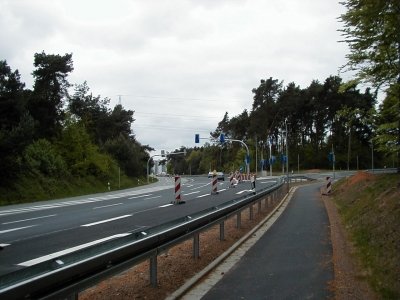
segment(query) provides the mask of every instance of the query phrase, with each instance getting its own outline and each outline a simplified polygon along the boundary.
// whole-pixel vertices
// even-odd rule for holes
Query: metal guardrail
[[[285,179],[281,177],[275,186],[257,192],[257,195],[247,196],[226,202],[220,205],[149,229],[87,248],[4,275],[0,277],[0,299],[46,299],[75,298],[78,292],[83,290],[106,278],[123,271],[142,261],[150,258],[152,272],[156,272],[156,262],[157,254],[182,241],[194,236],[206,228],[222,222],[230,216],[241,211],[267,195],[283,189]]]

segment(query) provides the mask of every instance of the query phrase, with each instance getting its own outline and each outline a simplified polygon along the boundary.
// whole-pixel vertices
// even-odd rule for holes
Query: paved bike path
[[[202,298],[207,300],[220,299],[324,299],[334,297],[333,292],[329,291],[328,283],[333,279],[332,248],[330,238],[329,222],[325,207],[319,195],[321,183],[298,187],[285,211],[275,223],[246,253],[235,266],[230,269],[217,284],[210,289]]]

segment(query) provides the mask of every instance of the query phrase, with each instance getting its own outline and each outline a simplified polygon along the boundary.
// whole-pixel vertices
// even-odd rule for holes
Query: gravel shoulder
[[[377,299],[379,298],[365,280],[363,280],[363,270],[354,254],[355,250],[343,225],[340,216],[336,207],[332,200],[327,196],[321,196],[326,208],[330,222],[331,234],[331,239],[333,250],[334,280],[331,284],[335,294],[335,299],[341,300],[350,299]]]

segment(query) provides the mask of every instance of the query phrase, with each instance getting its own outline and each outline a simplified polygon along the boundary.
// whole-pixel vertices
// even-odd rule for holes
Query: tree
[[[26,146],[32,142],[32,138],[34,125],[34,121],[26,109],[26,97],[29,93],[24,90],[25,85],[20,80],[20,75],[17,69],[14,73],[5,61],[0,61],[0,167],[0,185],[6,185],[19,174],[19,167],[18,162]]]
[[[357,79],[369,83],[378,88],[382,86],[386,86],[392,90],[397,90],[397,95],[393,96],[397,99],[397,105],[393,106],[394,113],[400,116],[400,11],[400,2],[397,0],[387,0],[383,1],[371,0],[348,0],[342,3],[347,8],[347,12],[339,17],[344,24],[344,28],[340,30],[343,34],[345,41],[349,46],[351,52],[346,56],[349,62],[343,67],[357,71]],[[398,172],[400,172],[399,158],[400,152],[400,117],[397,120],[397,135],[395,143],[397,149],[398,161]],[[387,126],[393,127],[393,122],[388,122]],[[391,147],[386,150],[390,153]]]
[[[49,55],[43,52],[34,54],[34,65],[36,69],[32,73],[35,80],[33,92],[29,104],[29,110],[34,119],[38,121],[37,136],[43,138],[52,138],[61,133],[62,123],[64,117],[63,104],[65,98],[68,94],[67,90],[70,85],[67,80],[68,74],[73,71],[72,54],[65,54],[64,56],[56,55]]]
[[[386,97],[380,107],[378,121],[377,136],[373,139],[377,145],[377,150],[384,153],[388,156],[392,156],[396,154],[400,151],[400,145],[396,143],[397,138],[399,134],[398,120],[400,119],[400,116],[397,109],[398,101],[396,98],[398,91],[395,90],[396,86],[393,86],[389,91]]]

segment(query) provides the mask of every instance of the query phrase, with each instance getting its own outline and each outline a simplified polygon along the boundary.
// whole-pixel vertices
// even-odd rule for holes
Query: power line
[[[170,116],[173,117],[190,118],[211,119],[223,119],[219,117],[206,116],[202,116],[177,114],[155,113],[145,112],[141,112],[135,111],[135,116],[136,114],[143,115],[152,115],[166,117]]]
[[[157,99],[164,99],[178,101],[192,100],[193,101],[212,102],[219,102],[227,100],[227,101],[234,102],[242,102],[245,100],[234,99],[230,98],[224,99],[213,99],[199,98],[181,97],[161,96],[152,96],[138,95],[127,94],[123,95],[116,95],[119,96],[127,96],[136,98]]]

